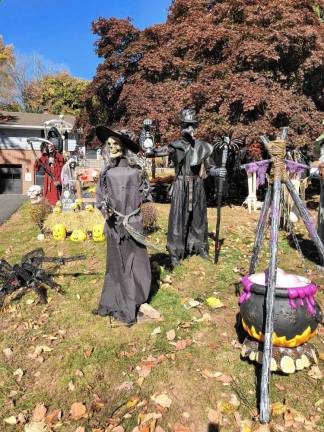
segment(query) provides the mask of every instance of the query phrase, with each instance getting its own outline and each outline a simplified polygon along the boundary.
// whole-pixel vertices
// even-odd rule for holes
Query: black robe
[[[140,244],[131,237],[122,224],[122,218],[110,211],[107,216],[105,229],[107,241],[107,269],[99,305],[100,310],[126,323],[132,323],[136,321],[136,315],[139,306],[147,301],[150,292],[151,280],[151,272],[149,259],[146,247]],[[100,176],[97,187],[97,207],[104,211],[103,199],[108,196],[111,208],[124,215],[128,215],[140,207],[144,198],[142,174],[140,170],[134,167],[130,167],[126,159],[122,159],[117,167],[103,170]],[[129,224],[138,232],[143,233],[142,217],[140,212],[129,219]]]
[[[184,138],[169,145],[169,153],[173,161],[176,173],[176,177],[173,185],[171,205],[168,229],[167,245],[171,258],[183,259],[186,254],[193,254],[208,253],[208,225],[206,199],[204,185],[204,179],[208,173],[210,167],[208,161],[213,151],[213,147],[210,144],[196,139],[193,146]]]

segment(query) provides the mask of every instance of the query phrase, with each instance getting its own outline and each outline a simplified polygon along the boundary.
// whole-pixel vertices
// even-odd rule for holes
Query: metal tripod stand
[[[251,259],[249,270],[250,275],[255,273],[259,255],[262,247],[268,214],[271,206],[270,250],[270,256],[265,308],[266,314],[264,336],[263,356],[260,391],[260,423],[268,423],[270,420],[270,399],[269,395],[270,375],[270,365],[272,353],[272,339],[274,315],[275,287],[276,287],[277,267],[278,234],[280,219],[280,202],[282,185],[285,184],[298,210],[308,232],[318,251],[322,265],[324,262],[324,246],[313,224],[310,216],[303,202],[299,196],[288,176],[285,161],[288,128],[282,128],[281,135],[277,140],[271,142],[267,136],[262,136],[261,139],[271,157],[272,166],[270,176],[270,182],[261,211],[257,228],[256,237]]]

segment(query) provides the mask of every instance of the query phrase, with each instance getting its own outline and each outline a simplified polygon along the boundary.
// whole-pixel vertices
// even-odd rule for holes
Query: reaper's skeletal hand
[[[210,175],[219,177],[224,178],[226,177],[227,173],[227,172],[226,168],[218,168],[212,167],[210,170]]]

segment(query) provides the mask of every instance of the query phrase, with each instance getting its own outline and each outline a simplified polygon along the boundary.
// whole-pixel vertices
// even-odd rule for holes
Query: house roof
[[[25,127],[26,128],[36,129],[40,129],[44,127],[44,122],[55,119],[59,120],[60,119],[59,115],[51,114],[41,114],[21,112],[12,112],[4,111],[0,110],[0,127],[10,126],[8,127],[13,128],[16,126],[19,128]],[[75,122],[75,117],[70,115],[64,115],[64,120],[74,126]]]

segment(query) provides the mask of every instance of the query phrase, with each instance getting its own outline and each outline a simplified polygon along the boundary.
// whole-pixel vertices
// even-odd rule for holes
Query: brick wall
[[[27,194],[28,188],[34,184],[34,162],[35,158],[31,150],[24,150],[20,149],[14,150],[10,150],[0,149],[0,164],[13,164],[22,166],[22,190],[23,194]],[[26,174],[31,173],[31,181],[26,181]]]

